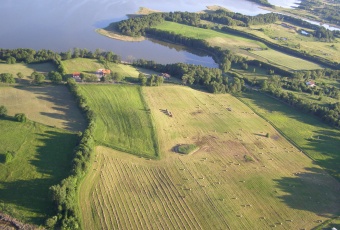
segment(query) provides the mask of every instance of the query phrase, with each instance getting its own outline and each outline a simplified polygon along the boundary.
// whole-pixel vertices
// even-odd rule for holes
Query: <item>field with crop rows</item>
[[[72,131],[83,131],[85,127],[85,121],[83,116],[77,106],[73,97],[65,86],[19,86],[15,87],[5,86],[0,86],[0,105],[4,105],[8,110],[8,114],[12,116],[17,113],[25,113],[28,118],[34,121],[42,123],[50,126],[54,126]]]
[[[158,148],[153,148],[158,145],[149,110],[144,103],[141,94],[141,88],[137,86],[103,85],[81,85],[80,88],[88,100],[89,105],[95,112],[97,117],[96,122],[97,126],[95,134],[95,138],[98,143],[120,150],[132,153],[137,155],[149,157],[153,158],[158,156]]]
[[[292,145],[264,120],[237,99],[229,95],[213,95],[178,86],[144,87],[144,94],[157,128],[161,152],[161,160],[147,160],[104,147],[97,147],[95,161],[80,190],[80,199],[84,229],[181,229],[185,228],[200,229],[271,229],[276,226],[282,229],[310,229],[339,213],[339,196],[340,186],[338,182]],[[196,144],[201,149],[191,155],[182,155],[172,152],[172,148],[179,144]]]
[[[0,118],[0,211],[3,211],[23,221],[39,225],[42,225],[47,216],[54,214],[53,207],[49,197],[49,187],[58,183],[67,176],[71,167],[72,151],[76,144],[78,138],[76,134],[32,122],[21,123],[6,119]],[[8,163],[5,162],[5,155],[7,151],[13,151],[15,154],[14,158]]]

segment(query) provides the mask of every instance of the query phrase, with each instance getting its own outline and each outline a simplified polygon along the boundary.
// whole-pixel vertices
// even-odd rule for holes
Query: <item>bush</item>
[[[6,107],[2,105],[1,107],[0,105],[0,117],[5,117],[7,115],[7,111],[8,112]]]
[[[16,115],[14,116],[16,121],[20,122],[24,122],[23,123],[27,121],[26,115],[23,113],[16,113],[18,114],[14,114]]]
[[[7,151],[5,155],[5,163],[7,163],[11,162],[14,158],[15,156],[15,152],[13,151]]]
[[[266,137],[269,138],[270,136],[269,132],[268,134],[267,132]]]
[[[179,145],[177,149],[178,152],[184,154],[189,154],[195,150],[199,148],[194,144],[182,144],[184,145]]]

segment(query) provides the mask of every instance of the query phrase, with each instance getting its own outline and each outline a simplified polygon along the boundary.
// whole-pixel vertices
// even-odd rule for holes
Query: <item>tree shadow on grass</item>
[[[276,187],[280,190],[277,190],[277,195],[279,199],[290,207],[294,209],[309,211],[314,213],[321,217],[332,218],[340,214],[340,185],[334,178],[329,176],[325,171],[319,168],[306,168],[306,171],[302,172],[295,172],[294,177],[285,177],[280,179],[274,180]]]
[[[63,125],[67,130],[74,131],[82,131],[85,129],[86,123],[85,119],[83,115],[76,104],[75,99],[68,90],[65,86],[60,85],[56,86],[37,86],[15,87],[20,90],[28,91],[36,95],[37,98],[43,101],[47,101],[53,103],[54,106],[50,108],[60,112],[56,113],[51,113],[43,111],[40,111],[40,114],[44,116],[63,121]]]
[[[296,120],[299,122],[316,127],[318,131],[314,131],[313,136],[304,137],[308,144],[302,148],[308,152],[313,151],[314,152],[312,157],[315,163],[322,167],[326,170],[340,182],[340,133],[336,129],[324,124],[318,118],[311,114],[307,114],[284,103],[258,92],[247,92],[242,95],[247,99],[251,99],[254,104],[260,108],[269,111],[275,111],[279,112],[285,116]]]
[[[18,171],[25,175],[20,176],[18,179],[11,181],[0,181],[0,202],[2,205],[5,212],[7,212],[20,220],[23,220],[38,225],[43,225],[45,218],[55,214],[55,210],[49,197],[49,188],[53,185],[57,184],[69,175],[71,169],[73,154],[73,150],[77,143],[78,138],[76,134],[64,133],[56,131],[47,131],[37,134],[38,141],[33,143],[39,143],[35,146],[29,146],[35,149],[35,154],[28,157],[28,163],[34,166],[36,172],[31,173],[24,169],[21,172],[20,165],[18,165]],[[27,211],[34,212],[36,216],[32,215],[28,216],[22,215]],[[10,163],[15,165],[15,160]],[[10,173],[14,175],[15,171]],[[19,210],[23,210],[23,212],[17,211]]]

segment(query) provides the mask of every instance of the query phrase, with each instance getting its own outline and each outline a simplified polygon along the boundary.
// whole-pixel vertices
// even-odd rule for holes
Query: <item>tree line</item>
[[[310,113],[322,119],[326,123],[332,126],[340,127],[340,102],[335,103],[326,105],[322,105],[305,100],[302,98],[291,92],[286,92],[281,89],[283,85],[281,77],[277,75],[273,75],[272,77],[267,80],[257,81],[253,81],[248,79],[244,79],[247,84],[259,87],[262,91],[271,95],[292,106],[305,112]]]
[[[46,225],[48,228],[65,229],[80,229],[80,219],[77,201],[77,190],[82,178],[86,173],[90,165],[95,142],[93,136],[95,128],[95,114],[89,107],[85,98],[82,94],[74,79],[69,78],[67,84],[70,90],[75,97],[79,107],[85,115],[87,122],[87,127],[83,133],[79,133],[80,140],[74,152],[73,165],[69,176],[58,184],[50,187],[50,196],[55,206],[56,215],[49,217],[46,221]]]
[[[133,62],[134,66],[153,70],[159,72],[167,73],[181,80],[182,84],[197,87],[202,87],[208,91],[212,93],[224,93],[229,92],[236,93],[241,92],[244,88],[244,81],[238,77],[225,74],[222,74],[222,70],[215,68],[209,68],[198,65],[187,64],[183,63],[169,64],[164,65],[162,64],[158,64],[153,61],[147,61],[142,59],[138,59]]]

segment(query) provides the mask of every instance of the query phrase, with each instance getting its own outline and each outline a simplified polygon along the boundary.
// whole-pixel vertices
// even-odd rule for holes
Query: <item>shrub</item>
[[[11,162],[14,158],[15,156],[15,152],[13,151],[7,151],[5,155],[5,163],[7,163]]]
[[[268,134],[267,132],[266,137],[269,138],[270,136],[269,132]]]
[[[16,115],[14,116],[16,121],[20,122],[24,122],[23,123],[27,121],[26,115],[23,113],[16,113],[18,114],[14,114]]]
[[[195,144],[184,144],[179,146],[178,145],[177,151],[180,153],[184,154],[188,154],[192,152],[198,148]]]
[[[6,107],[2,105],[1,107],[0,105],[0,117],[5,117],[7,115],[7,111],[8,112]]]

